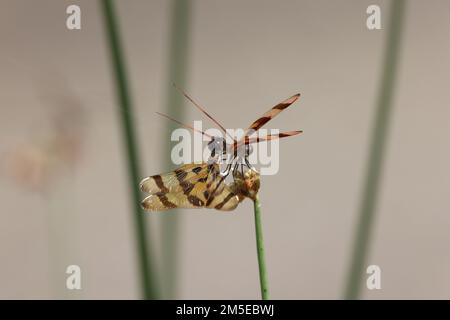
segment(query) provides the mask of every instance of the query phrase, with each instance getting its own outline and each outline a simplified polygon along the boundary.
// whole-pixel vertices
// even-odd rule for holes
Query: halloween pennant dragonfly
[[[302,133],[302,131],[290,131],[262,137],[254,137],[247,135],[251,132],[256,132],[265,124],[271,120],[297,100],[301,94],[296,94],[273,107],[250,125],[242,138],[237,142],[234,137],[231,145],[227,144],[223,138],[211,136],[201,131],[202,134],[209,136],[210,140],[208,144],[211,151],[210,161],[201,163],[192,163],[181,166],[173,171],[148,177],[141,181],[140,188],[143,192],[150,194],[141,202],[141,206],[148,211],[163,211],[175,208],[212,208],[225,211],[234,210],[246,197],[254,198],[259,189],[259,174],[249,163],[248,157],[251,152],[250,145],[254,143],[293,136]],[[185,92],[181,93],[227,134],[229,133],[221,125],[190,97]],[[218,155],[226,155],[231,153],[231,159],[225,170],[221,171],[217,159]],[[166,115],[159,114],[185,127],[195,131],[197,130]],[[233,182],[225,184],[225,180],[232,171]],[[243,169],[244,165],[251,169],[244,173]],[[238,152],[243,150],[244,155],[238,158]],[[237,170],[240,165],[241,171]]]

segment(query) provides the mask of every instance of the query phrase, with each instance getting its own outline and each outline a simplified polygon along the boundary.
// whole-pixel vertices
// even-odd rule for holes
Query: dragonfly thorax
[[[249,144],[241,144],[237,146],[235,152],[235,157],[240,161],[238,162],[243,162],[245,158],[248,158],[253,151],[253,146]]]

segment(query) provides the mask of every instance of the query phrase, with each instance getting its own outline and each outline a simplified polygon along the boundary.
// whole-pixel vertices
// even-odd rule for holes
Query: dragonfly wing
[[[231,190],[229,186],[224,184],[220,191],[221,192],[216,192],[212,197],[210,201],[207,206],[207,208],[213,208],[219,210],[225,211],[229,211],[233,210],[237,207],[240,202],[239,197]]]
[[[182,166],[171,172],[146,178],[140,184],[141,190],[151,194],[140,203],[144,209],[148,211],[164,211],[175,208],[200,208],[204,207],[227,211],[235,209],[240,202],[238,197],[225,182],[225,178],[220,173],[220,169],[218,164],[189,164]]]
[[[172,192],[177,192],[182,191],[182,187],[181,183],[186,182],[195,183],[199,180],[205,179],[208,175],[208,165],[205,163],[198,164],[187,164],[180,167],[173,171],[162,174],[151,176],[143,179],[140,184],[140,189],[144,192],[151,194],[155,194],[159,192],[165,193]]]
[[[159,193],[153,194],[144,199],[141,203],[143,208],[148,211],[164,211],[175,208],[184,208],[188,209],[193,208],[199,208],[203,207],[206,201],[192,195],[188,195],[181,193],[172,192],[168,193]]]
[[[227,211],[234,210],[240,202],[238,197],[233,191],[228,184],[225,183],[225,177],[221,176],[217,165],[217,169],[212,171],[208,178],[206,195],[207,197],[206,208],[213,208],[219,210]]]
[[[245,137],[245,139],[241,144],[245,143],[246,144],[250,144],[279,139],[294,136],[303,133],[303,131],[299,130],[297,131],[293,131],[283,132],[276,134],[269,134],[265,136],[259,137],[260,136],[254,137]]]
[[[259,130],[262,126],[268,122],[293,103],[300,97],[300,93],[295,95],[285,100],[273,107],[268,111],[262,115],[262,116],[251,124],[247,130],[247,134],[251,131],[255,131]]]
[[[204,163],[199,164],[190,164],[184,165],[171,172],[159,175],[156,175],[143,179],[140,185],[141,190],[151,194],[140,203],[144,209],[150,211],[163,211],[174,208],[197,208],[202,207],[206,204],[206,199],[202,191],[207,188],[206,187],[210,167]]]

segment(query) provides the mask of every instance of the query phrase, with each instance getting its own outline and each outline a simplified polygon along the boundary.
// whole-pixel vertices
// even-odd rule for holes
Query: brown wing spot
[[[177,207],[174,203],[170,202],[164,193],[158,193],[156,194],[163,205],[167,208],[175,208]]]
[[[183,170],[177,169],[179,170],[175,170],[175,172],[177,179],[181,182],[186,178],[187,174],[187,172]]]
[[[200,174],[198,173],[203,169],[200,167],[196,167],[191,170],[196,174]]]
[[[204,205],[204,202],[202,200],[195,196],[190,195],[189,197],[188,195],[188,201],[195,206],[200,207]]]
[[[206,206],[208,206],[214,201],[215,197],[215,195],[213,194],[211,194],[210,197],[206,198],[207,199]]]
[[[186,196],[187,195],[191,192],[194,187],[194,184],[187,182],[181,182],[180,185],[183,190],[183,192]]]
[[[274,107],[273,108],[273,109],[282,110],[283,110],[291,105],[291,103],[281,103],[279,104]]]
[[[214,199],[216,192],[224,180],[225,180],[226,176],[223,176],[220,180],[215,188],[212,193],[210,198],[208,198],[206,205],[209,206],[212,202]],[[209,189],[208,187],[207,189]]]
[[[225,199],[220,203],[215,206],[216,209],[220,209],[231,199],[236,195],[233,193],[229,193]]]
[[[199,182],[206,183],[208,178],[207,176],[202,178],[201,178],[197,180]]]
[[[208,190],[205,190],[203,193],[203,194],[206,200],[207,199],[208,199],[210,194],[209,194]]]
[[[251,125],[251,129],[259,128],[261,127],[270,120],[271,120],[271,117],[262,117],[260,118],[254,122],[252,126]]]
[[[169,191],[167,187],[164,184],[160,175],[156,175],[152,177],[154,180],[156,184],[160,190],[160,192],[164,193],[168,193]]]

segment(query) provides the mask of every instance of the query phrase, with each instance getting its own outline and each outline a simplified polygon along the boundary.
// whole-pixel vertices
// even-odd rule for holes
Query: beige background
[[[228,127],[246,126],[271,106],[297,92],[303,93],[300,101],[270,124],[269,128],[304,129],[304,135],[281,142],[281,168],[277,176],[263,177],[261,195],[271,295],[276,299],[342,298],[360,195],[386,34],[386,30],[368,31],[365,25],[367,5],[377,3],[382,7],[382,23],[385,28],[390,7],[387,1],[198,1],[193,1],[187,91]],[[95,1],[24,1],[0,0],[0,152],[6,153],[14,145],[38,137],[48,125],[49,101],[60,95],[75,95],[86,110],[87,121],[83,129],[84,153],[74,172],[62,175],[43,195],[25,190],[3,173],[0,182],[0,298],[138,298],[134,243],[125,161],[99,4]],[[363,290],[363,298],[450,298],[450,200],[449,98],[448,89],[450,69],[450,3],[446,1],[408,1],[397,88],[394,98],[394,110],[369,262],[382,268],[382,291]],[[251,202],[246,201],[232,215],[199,209],[181,213],[179,298],[259,298],[259,290]],[[168,1],[119,1],[118,8],[135,106],[137,131],[142,148],[145,175],[159,173],[164,167],[162,161],[165,121],[155,116],[154,111],[164,111],[165,90],[170,80],[167,75],[170,6]],[[76,293],[64,291],[64,266],[71,263],[82,266],[83,291]],[[65,26],[65,8],[70,4],[80,4],[82,12],[82,31],[68,31]],[[159,214],[147,214],[156,241],[158,235]],[[201,118],[196,110],[187,104],[188,121]]]

